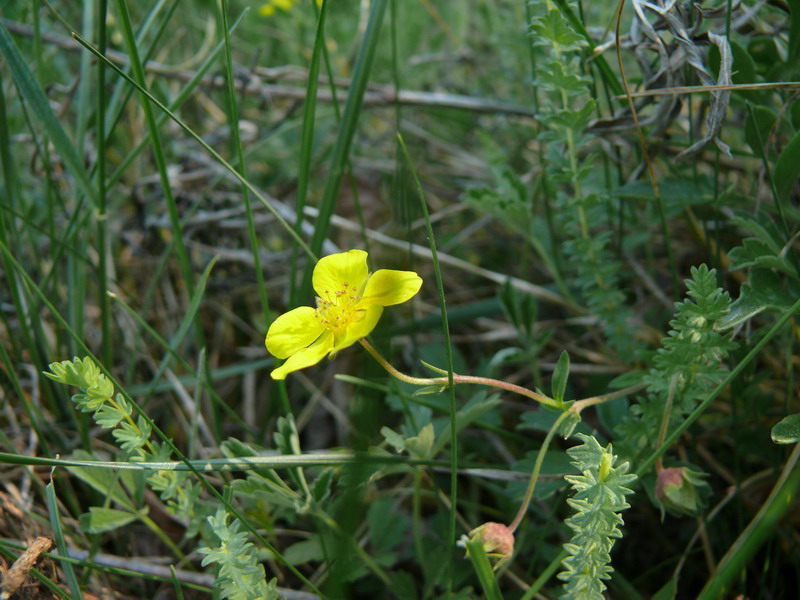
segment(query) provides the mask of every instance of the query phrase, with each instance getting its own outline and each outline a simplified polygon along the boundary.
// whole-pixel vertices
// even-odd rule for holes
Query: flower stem
[[[645,388],[646,384],[638,384],[603,395],[590,397],[575,401],[570,407],[571,411],[579,415],[581,411],[587,407],[603,403],[616,398],[629,395],[637,392]]]
[[[521,505],[514,519],[508,527],[512,534],[517,528],[527,512],[536,485],[543,461],[551,441],[561,424],[570,414],[570,410],[564,410],[552,425],[538,453],[525,495]]]
[[[555,408],[562,408],[561,404],[552,398],[523,387],[496,379],[474,376],[462,375],[453,373],[453,384],[476,384],[506,390],[532,399],[542,404]],[[426,378],[412,377],[401,372],[394,367],[380,355],[378,351],[365,339],[360,339],[360,343],[391,375],[400,380],[413,385],[428,386],[449,386],[448,377]]]
[[[664,442],[666,435],[677,385],[677,375],[673,375],[670,381],[667,398],[658,435],[657,447],[661,447]],[[662,456],[659,456],[656,460],[656,470],[659,474],[663,469]]]

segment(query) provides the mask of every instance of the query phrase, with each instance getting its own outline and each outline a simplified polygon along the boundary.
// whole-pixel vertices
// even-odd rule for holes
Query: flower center
[[[315,316],[328,330],[335,331],[341,330],[349,324],[357,320],[358,313],[363,311],[356,307],[361,299],[354,287],[344,282],[341,289],[332,291],[325,290],[324,298],[316,297],[317,307]]]

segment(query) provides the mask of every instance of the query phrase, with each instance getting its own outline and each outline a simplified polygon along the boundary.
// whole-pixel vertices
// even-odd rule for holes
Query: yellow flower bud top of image
[[[270,17],[276,14],[278,8],[288,13],[292,9],[293,5],[301,0],[271,0],[260,6],[258,11],[261,16],[266,17]],[[317,7],[321,7],[322,3],[322,0],[316,0]]]
[[[423,281],[416,272],[382,269],[370,274],[367,265],[367,253],[361,250],[350,251],[326,256],[319,260],[313,272],[312,284],[317,296],[316,307],[298,307],[280,316],[271,324],[266,337],[266,348],[276,358],[287,359],[285,363],[271,373],[272,379],[283,380],[287,374],[316,364],[326,356],[332,357],[340,350],[367,336],[376,326],[384,307],[403,303],[417,294]]]

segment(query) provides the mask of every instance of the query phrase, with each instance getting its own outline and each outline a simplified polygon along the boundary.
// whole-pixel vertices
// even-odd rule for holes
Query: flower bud
[[[496,567],[510,559],[513,554],[514,548],[514,535],[508,527],[500,523],[492,522],[487,522],[469,532],[469,539],[480,541],[487,555],[491,557],[500,557]]]
[[[659,472],[656,484],[656,497],[662,508],[673,514],[684,515],[697,514],[704,505],[704,498],[710,489],[708,485],[703,479],[706,474],[684,467],[666,468]]]

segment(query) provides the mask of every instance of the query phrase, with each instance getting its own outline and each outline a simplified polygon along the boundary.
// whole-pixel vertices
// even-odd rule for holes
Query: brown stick
[[[534,119],[536,112],[527,107],[500,101],[456,94],[407,90],[395,90],[392,85],[370,86],[364,97],[364,105],[390,105],[395,103],[411,106],[451,108],[483,113],[504,113]],[[272,69],[259,68],[245,81],[239,78],[235,83],[236,89],[246,94],[257,95],[266,99],[277,97],[300,101],[304,100],[306,95],[305,87],[264,83],[256,77],[263,76],[269,78],[285,78],[290,71],[284,68]],[[150,61],[145,66],[146,71],[187,82],[196,74],[190,70],[177,69],[154,61]],[[84,51],[84,47],[70,37],[43,31],[40,36],[43,41],[69,51]],[[33,37],[34,33],[31,26],[3,18],[3,23],[13,34],[24,37]],[[206,76],[202,80],[202,86],[213,88],[224,88],[227,84],[223,77]],[[105,54],[110,61],[123,65],[130,64],[127,54],[109,49]],[[333,98],[331,91],[320,87],[318,91],[318,101],[331,102]]]
[[[41,536],[35,539],[13,564],[10,569],[6,572],[0,585],[0,600],[8,600],[26,580],[31,570],[43,552],[47,552],[54,544],[53,540],[47,537]]]

